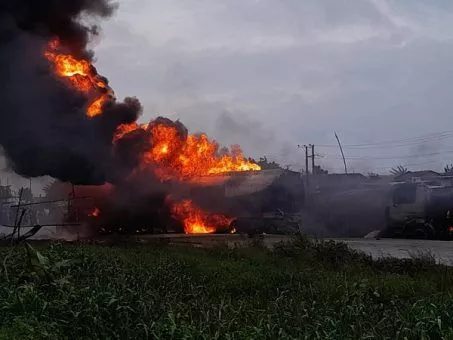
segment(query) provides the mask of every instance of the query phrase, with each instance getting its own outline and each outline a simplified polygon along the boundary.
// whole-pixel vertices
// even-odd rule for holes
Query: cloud
[[[103,39],[96,45],[98,69],[109,78],[119,97],[136,94],[145,105],[145,120],[160,113],[179,118],[190,128],[197,131],[206,131],[227,145],[240,141],[251,156],[258,157],[264,154],[300,169],[303,160],[296,148],[297,144],[334,145],[333,130],[341,133],[344,144],[376,143],[380,141],[409,138],[444,130],[449,125],[453,98],[450,94],[453,83],[453,4],[446,0],[439,1],[419,0],[404,2],[393,0],[315,0],[307,1],[285,0],[278,1],[268,0],[171,0],[165,1],[123,0],[120,4],[116,19],[104,24]],[[356,171],[384,170],[400,162],[390,157],[413,153],[412,148],[352,150],[345,149],[349,155],[368,159],[357,163]],[[334,169],[339,168],[336,153],[320,146],[318,150],[326,155],[320,162]],[[438,146],[441,154],[435,157],[436,164],[449,163],[448,154],[442,151],[453,150],[453,138]],[[261,138],[263,134],[272,137],[270,144]],[[255,135],[251,126],[259,127]]]

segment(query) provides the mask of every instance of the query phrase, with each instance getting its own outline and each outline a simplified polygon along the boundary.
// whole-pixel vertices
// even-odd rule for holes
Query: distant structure
[[[399,175],[394,177],[394,181],[399,182],[405,182],[409,181],[418,180],[426,181],[438,179],[441,175],[441,174],[431,170],[424,170],[422,171],[410,171],[404,174]]]
[[[15,203],[17,198],[17,197],[13,195],[13,192],[10,185],[5,185],[7,186],[0,186],[0,225],[3,225],[8,224],[11,220],[11,205]]]

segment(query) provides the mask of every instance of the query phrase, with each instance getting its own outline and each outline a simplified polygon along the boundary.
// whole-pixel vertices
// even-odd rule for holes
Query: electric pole
[[[344,153],[343,150],[340,140],[336,132],[334,132],[336,138],[339,146],[343,161],[344,165],[344,168],[345,174],[348,174],[347,166]]]
[[[315,147],[312,143],[311,148],[311,154],[310,158],[311,156],[312,166],[312,175],[314,176],[316,172],[315,167],[315,158],[314,147]]]
[[[304,145],[305,151],[305,157],[306,173],[308,179],[309,171],[309,159],[308,150],[308,146]]]
[[[307,176],[307,179],[310,173],[309,168],[309,159],[311,158],[312,175],[314,175],[316,171],[315,160],[316,155],[315,154],[315,146],[312,144],[308,144],[310,145],[303,145],[303,147],[305,150],[305,172]],[[298,148],[302,148],[302,146],[298,144]],[[311,151],[311,155],[309,155],[309,148]]]
[[[309,182],[309,157],[310,157],[308,152],[308,147],[307,145],[303,145],[304,151],[305,149],[305,180],[307,188],[308,188]],[[298,148],[301,149],[302,147],[301,145],[298,145]]]

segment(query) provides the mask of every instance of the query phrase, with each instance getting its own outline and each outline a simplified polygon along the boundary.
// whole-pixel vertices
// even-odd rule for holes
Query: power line
[[[350,160],[392,160],[407,159],[414,158],[427,157],[445,154],[449,154],[453,153],[453,150],[448,150],[450,151],[436,152],[423,154],[407,155],[403,155],[384,157],[377,157],[357,156],[353,156],[345,157],[345,159]],[[324,157],[329,156],[329,158],[338,160],[342,160],[342,158],[328,155],[329,154],[323,154]]]
[[[449,130],[451,131],[447,131],[429,134],[416,137],[393,140],[384,141],[372,143],[354,144],[346,144],[342,146],[346,149],[361,149],[385,147],[387,146],[398,147],[410,146],[418,144],[424,142],[435,140],[439,141],[451,138],[453,137],[453,130]],[[320,147],[331,148],[337,148],[338,146],[334,144],[316,144]]]

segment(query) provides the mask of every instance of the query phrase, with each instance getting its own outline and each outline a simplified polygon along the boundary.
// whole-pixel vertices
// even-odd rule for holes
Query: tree
[[[250,160],[252,161],[259,165],[261,168],[262,169],[276,169],[281,168],[280,164],[279,164],[274,161],[270,162],[270,160],[269,162],[266,156],[259,158],[259,161],[256,161],[252,159]]]
[[[400,165],[396,167],[395,167],[390,170],[390,173],[395,176],[404,175],[402,174],[406,174],[410,171],[408,169],[401,165]]]
[[[371,179],[376,179],[380,178],[380,175],[378,173],[372,172],[368,172],[368,177]]]
[[[444,173],[446,174],[453,175],[453,164],[449,164],[451,165],[446,165],[444,168]]]
[[[323,169],[322,168],[320,165],[315,165],[314,170],[313,168],[313,173],[316,175],[327,175],[328,173],[328,171]]]

